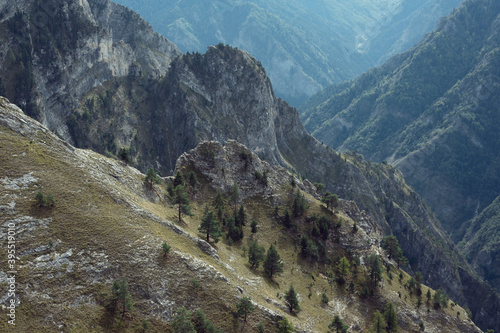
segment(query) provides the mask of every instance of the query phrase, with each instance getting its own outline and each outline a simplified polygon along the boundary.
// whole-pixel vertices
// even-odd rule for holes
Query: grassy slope
[[[209,256],[190,238],[175,231],[175,225],[167,221],[176,219],[176,209],[143,187],[143,176],[134,169],[89,151],[74,150],[41,128],[24,136],[0,125],[0,176],[0,206],[13,200],[16,206],[0,218],[4,233],[6,222],[24,216],[30,216],[35,225],[48,223],[46,228],[40,227],[30,230],[30,224],[19,220],[16,241],[18,260],[17,291],[22,302],[17,309],[16,327],[25,332],[51,332],[57,327],[66,332],[136,331],[142,319],[149,320],[151,332],[170,331],[169,321],[177,308],[184,305],[191,310],[202,309],[214,323],[228,332],[253,332],[259,322],[266,324],[266,331],[274,331],[276,320],[262,309],[251,315],[246,325],[233,317],[236,301],[243,295],[237,290],[238,286],[258,304],[282,315],[286,314],[284,303],[277,294],[282,294],[293,284],[300,296],[302,311],[296,316],[287,315],[293,323],[308,331],[325,331],[334,314],[338,314],[352,327],[366,328],[375,309],[382,310],[384,302],[395,302],[400,314],[400,325],[404,331],[415,330],[418,324],[409,319],[408,312],[414,310],[416,300],[398,282],[385,279],[379,297],[363,301],[328,281],[326,274],[330,267],[305,261],[299,256],[298,242],[294,241],[307,225],[297,220],[297,231],[287,231],[272,218],[274,208],[258,197],[245,200],[249,218],[259,220],[259,230],[255,237],[266,247],[275,242],[285,264],[284,273],[271,281],[264,276],[261,269],[252,272],[243,256],[241,245],[229,246],[226,241],[216,244],[220,261]],[[128,279],[135,310],[120,327],[106,311],[104,305],[109,298],[113,279]],[[185,218],[181,227],[195,237],[204,206],[215,194],[200,174],[201,184],[193,201],[193,216]],[[424,305],[416,316],[428,326],[444,329],[470,326],[463,315],[456,320],[456,308],[445,317],[440,311],[427,312]],[[358,241],[363,237],[362,229],[354,236],[351,231],[353,221],[340,211],[339,215],[344,221],[341,244]],[[37,208],[33,199],[38,190],[53,194],[58,203],[52,208]],[[29,173],[36,179],[17,189],[5,186]],[[342,247],[331,242],[328,248],[333,259],[349,253]],[[319,202],[306,193],[311,205],[309,213],[324,211]],[[165,240],[173,246],[173,252],[165,259],[159,246]],[[291,186],[278,189],[285,201],[290,202]],[[332,300],[326,307],[320,301],[322,291]],[[5,321],[0,321],[0,331],[11,329]],[[157,193],[164,198],[164,186],[157,186]],[[201,289],[193,288],[192,279],[199,281]],[[248,224],[244,235],[251,235]],[[6,257],[4,245],[0,256]],[[397,295],[397,290],[403,294],[401,300]],[[359,267],[358,278],[364,273]],[[311,283],[311,298],[307,297]],[[362,253],[354,249],[356,256]]]

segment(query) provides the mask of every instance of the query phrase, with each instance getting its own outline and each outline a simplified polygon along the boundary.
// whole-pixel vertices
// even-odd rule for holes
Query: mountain
[[[205,142],[180,157],[175,172],[193,172],[199,181],[190,183],[188,190],[193,215],[184,215],[181,223],[177,223],[177,207],[169,202],[165,184],[175,182],[175,177],[164,178],[159,185],[147,186],[144,174],[120,161],[71,146],[2,97],[0,101],[0,155],[2,160],[0,186],[0,242],[6,246],[8,236],[15,229],[15,273],[2,266],[0,282],[15,285],[15,298],[5,289],[0,296],[3,304],[15,301],[15,328],[20,332],[49,331],[94,332],[135,332],[142,329],[145,320],[151,332],[171,331],[180,308],[184,306],[191,312],[200,311],[214,326],[227,332],[254,332],[261,324],[266,331],[277,331],[278,324],[284,317],[301,331],[324,332],[337,314],[350,330],[367,330],[373,325],[372,318],[375,311],[383,311],[388,303],[393,303],[400,332],[418,331],[422,327],[430,331],[476,333],[482,332],[467,318],[466,310],[446,299],[447,308],[434,309],[431,304],[416,305],[417,296],[406,286],[411,277],[394,266],[385,272],[374,296],[361,296],[363,283],[369,276],[364,263],[369,254],[378,252],[386,264],[391,262],[377,244],[383,234],[375,224],[370,225],[355,203],[341,200],[336,212],[329,211],[315,198],[319,195],[310,183],[301,181],[284,169],[260,160],[243,145],[231,140],[224,146],[217,142]],[[234,184],[238,185],[248,221],[258,220],[257,233],[251,233],[249,222],[243,228],[245,238],[256,240],[267,248],[273,243],[281,255],[285,271],[269,280],[260,268],[251,269],[242,242],[231,243],[225,236],[220,242],[207,243],[197,229],[207,206],[211,204],[218,193],[222,193],[227,204],[223,214],[231,214],[232,205],[227,192]],[[320,237],[311,234],[315,220],[303,217],[294,218],[295,227],[287,229],[275,215],[273,204],[280,205],[279,214],[289,207],[296,191],[300,191],[307,202],[307,217],[319,214],[342,224]],[[321,245],[331,261],[346,257],[351,265],[343,283],[336,282],[332,265],[322,259],[317,262],[300,254],[296,244],[301,236],[309,234],[315,244]],[[113,293],[116,283],[126,280],[133,309],[121,314],[121,302],[114,306]],[[283,296],[290,286],[294,286],[300,300],[301,311],[296,314],[289,313]],[[244,320],[235,316],[237,305],[243,297],[249,297],[255,310]],[[41,192],[54,195],[55,206],[41,207],[34,198]],[[12,325],[5,319],[0,324],[1,331],[12,331]],[[259,169],[266,177],[265,183],[254,176]],[[163,241],[172,247],[167,255],[162,250]],[[421,291],[436,293],[422,284]],[[352,280],[354,289],[346,290]],[[322,302],[322,293],[329,299]],[[295,179],[295,189],[289,182]]]
[[[163,175],[173,175],[179,157],[207,140],[225,144],[234,139],[271,165],[285,167],[299,178],[324,183],[327,188],[349,204],[343,211],[367,230],[397,237],[410,263],[404,267],[411,274],[422,272],[424,282],[435,289],[441,288],[457,303],[471,308],[473,320],[481,327],[498,329],[500,302],[497,294],[477,276],[439,225],[438,221],[416,193],[405,182],[401,173],[389,165],[368,162],[358,154],[340,154],[322,144],[306,132],[297,110],[275,96],[265,68],[247,52],[220,44],[209,48],[205,54],[193,53],[180,55],[174,45],[155,34],[144,21],[124,8],[105,1],[81,1],[71,0],[56,9],[53,24],[65,25],[79,20],[88,24],[81,23],[82,32],[74,32],[74,45],[85,43],[88,29],[98,29],[98,36],[114,33],[130,18],[126,26],[146,28],[129,31],[129,44],[120,39],[109,46],[113,50],[120,45],[135,54],[144,40],[157,40],[159,45],[149,44],[148,57],[156,57],[165,62],[141,62],[142,57],[115,75],[106,70],[92,72],[95,84],[79,96],[69,97],[64,92],[66,74],[85,56],[87,49],[72,48],[72,44],[55,44],[68,30],[54,28],[44,47],[31,50],[22,68],[0,67],[5,88],[16,85],[16,75],[35,77],[32,73],[52,73],[53,68],[60,68],[63,75],[51,76],[53,112],[49,109],[31,113],[67,142],[113,157],[118,157],[125,148],[133,164],[144,172],[152,166]],[[24,2],[21,13],[15,8],[3,7],[3,26],[27,26],[23,31],[27,40],[37,34],[24,12],[38,13],[33,2]],[[32,85],[18,85],[18,93],[34,105],[46,105],[43,95],[33,92]],[[17,48],[18,36],[6,28],[2,37],[6,44],[4,55]],[[42,57],[55,57],[61,54],[71,54],[63,58],[67,63],[37,61]],[[117,52],[114,62],[125,63],[129,53]],[[98,57],[86,65],[86,69],[102,64]],[[18,98],[14,91],[6,89],[8,99]],[[210,161],[215,151],[208,150],[206,154]],[[100,12],[103,16],[102,21],[94,19]],[[158,65],[159,73],[152,69],[154,64]],[[170,53],[161,53],[167,45]],[[49,82],[40,74],[40,82]],[[380,239],[375,237],[373,241],[376,246]],[[47,6],[58,4],[48,0]],[[43,85],[36,88],[42,92]],[[53,118],[60,121],[46,121]]]
[[[309,97],[328,85],[351,79],[385,60],[392,55],[406,50],[419,41],[424,34],[434,29],[438,18],[449,14],[462,0],[405,0],[396,2],[385,0],[375,2],[363,0],[350,1],[340,0],[309,1],[305,0],[281,1],[277,0],[231,1],[226,0],[210,1],[191,0],[187,1],[170,1],[120,0],[116,1],[136,11],[155,27],[158,32],[170,39],[184,52],[204,52],[208,46],[223,43],[246,50],[262,62],[269,74],[277,95],[283,98],[293,105],[300,105]]]
[[[302,118],[307,129],[319,140],[342,151],[356,150],[371,160],[390,162],[403,172],[407,181],[420,193],[433,209],[455,241],[460,241],[466,229],[461,226],[484,209],[499,195],[500,181],[500,161],[494,152],[500,149],[498,113],[499,66],[499,36],[500,5],[494,1],[472,1],[467,1],[450,16],[440,21],[437,29],[426,37],[412,50],[394,57],[381,67],[372,70],[349,83],[333,87],[312,98],[302,112]]]

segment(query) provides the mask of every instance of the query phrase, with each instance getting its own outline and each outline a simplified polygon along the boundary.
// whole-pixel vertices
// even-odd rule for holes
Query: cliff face
[[[66,140],[72,140],[67,125],[71,112],[90,89],[99,86],[115,77],[134,75],[156,77],[165,74],[172,59],[181,54],[175,45],[159,35],[153,32],[152,28],[135,13],[123,7],[106,0],[60,1],[42,1],[24,0],[13,2],[5,2],[0,9],[0,21],[1,29],[6,32],[0,37],[3,47],[0,54],[2,84],[0,88],[6,96]]]

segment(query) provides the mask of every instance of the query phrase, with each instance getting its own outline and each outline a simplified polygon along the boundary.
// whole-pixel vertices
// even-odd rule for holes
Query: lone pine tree
[[[208,209],[208,205],[202,218],[202,221],[198,229],[199,232],[206,234],[206,241],[209,242],[209,238],[212,237],[216,244],[222,235],[222,231],[213,211]]]

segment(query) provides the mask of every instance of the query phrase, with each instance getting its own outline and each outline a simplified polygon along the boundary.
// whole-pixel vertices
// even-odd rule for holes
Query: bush
[[[46,196],[44,195],[42,191],[38,191],[35,197],[35,200],[38,206],[41,207],[51,207],[55,205],[56,203],[54,196],[50,193]]]

